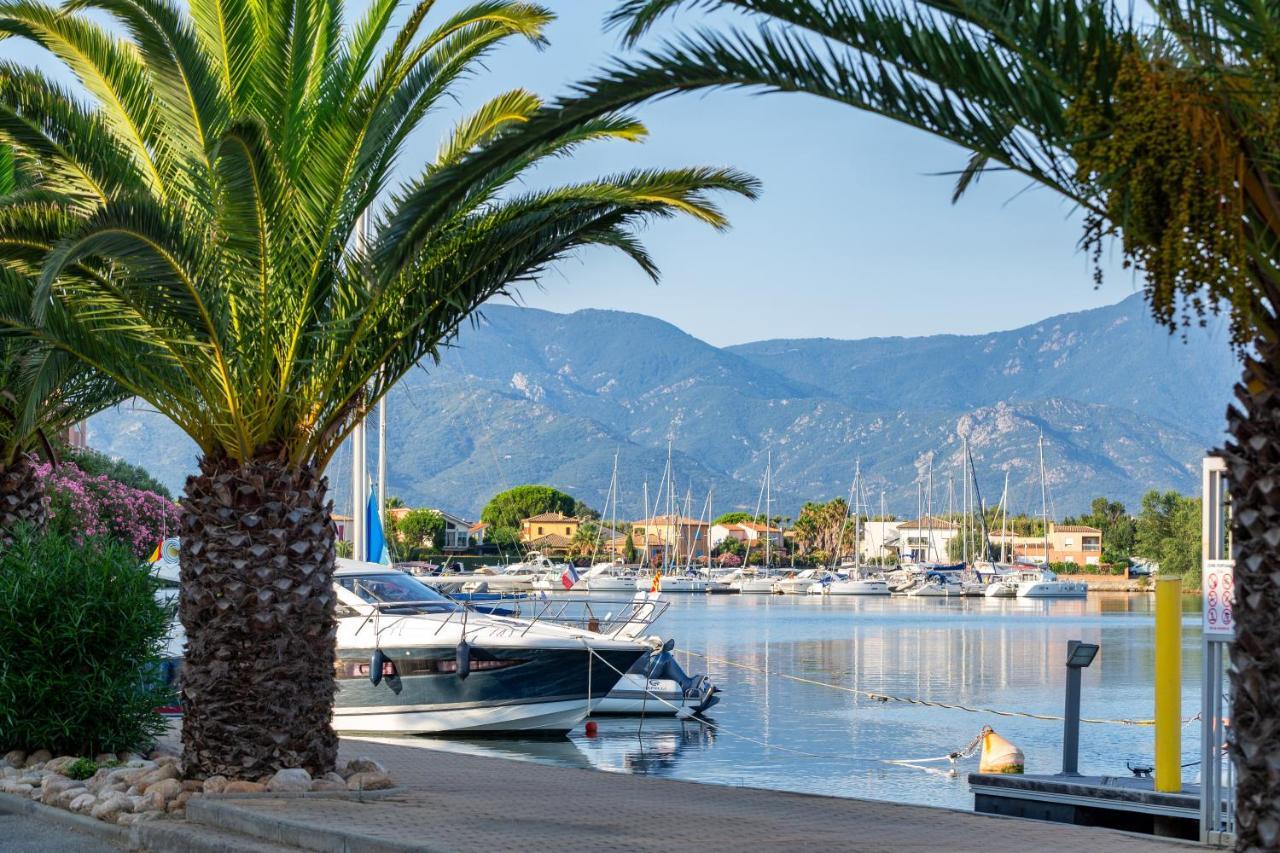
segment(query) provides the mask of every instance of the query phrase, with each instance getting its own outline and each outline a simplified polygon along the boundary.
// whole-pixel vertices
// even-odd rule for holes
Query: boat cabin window
[[[404,613],[425,613],[444,612],[456,609],[458,605],[428,586],[408,575],[398,572],[387,572],[367,575],[338,575],[335,579],[339,585],[358,596],[367,603],[381,605],[402,605],[383,608],[383,612]]]

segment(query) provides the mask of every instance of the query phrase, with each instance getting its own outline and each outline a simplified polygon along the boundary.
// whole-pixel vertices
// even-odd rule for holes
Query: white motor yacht
[[[825,587],[825,594],[832,595],[859,595],[890,596],[891,592],[888,582],[882,574],[861,572],[863,573],[851,573],[847,579],[836,580]]]
[[[1045,568],[1034,571],[1021,571],[1016,577],[1016,597],[1021,598],[1083,598],[1087,596],[1088,588],[1087,582],[1059,581],[1055,573]]]
[[[557,564],[542,554],[535,552],[529,554],[520,562],[505,566],[483,566],[472,573],[476,583],[483,582],[491,592],[509,592],[562,589],[560,579],[566,567],[562,564]]]
[[[403,734],[521,731],[566,732],[586,717],[592,702],[609,693],[622,676],[651,649],[623,632],[608,635],[554,624],[485,614],[459,606],[405,573],[376,564],[340,560],[334,576],[338,618],[334,726],[338,732],[393,732]]]
[[[799,595],[806,594],[811,586],[818,582],[819,578],[818,569],[808,569],[798,573],[792,572],[786,576],[778,579],[774,582],[773,592],[777,594],[792,595]]]
[[[710,582],[694,574],[676,575],[661,574],[658,591],[665,593],[706,593]],[[654,577],[641,575],[635,578],[633,585],[633,590],[648,590],[652,589]]]
[[[774,575],[768,572],[748,569],[743,571],[739,579],[735,584],[741,594],[772,594],[774,590],[774,585],[777,579]]]
[[[589,592],[634,592],[637,588],[636,581],[637,575],[636,570],[628,569],[620,560],[612,563],[599,563],[592,566],[583,576],[574,588],[582,588]]]

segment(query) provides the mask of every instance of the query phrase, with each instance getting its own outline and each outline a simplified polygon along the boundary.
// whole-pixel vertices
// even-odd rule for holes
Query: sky
[[[521,294],[525,305],[561,312],[595,307],[655,315],[715,345],[781,337],[861,337],[983,332],[1018,327],[1055,314],[1117,302],[1140,288],[1140,282],[1109,258],[1104,286],[1095,289],[1088,260],[1077,247],[1081,224],[1070,206],[1045,189],[1028,189],[1026,179],[990,174],[953,206],[951,173],[968,160],[962,149],[883,118],[805,95],[714,92],[679,97],[637,108],[652,134],[645,144],[590,149],[557,167],[557,176],[570,180],[634,165],[729,165],[754,174],[764,182],[760,200],[728,202],[732,228],[723,234],[684,219],[657,224],[644,235],[664,274],[657,288],[625,259],[604,250],[587,252]],[[475,85],[493,92],[515,80],[543,94],[558,93],[623,51],[614,32],[604,32],[601,21],[613,1],[551,0],[559,17],[549,30],[550,47],[540,53],[523,45],[506,48],[489,63],[492,74]],[[687,14],[675,24],[697,21]]]
[[[723,234],[686,218],[656,223],[642,235],[664,274],[657,287],[626,258],[604,249],[590,249],[556,267],[538,286],[523,287],[520,303],[561,313],[592,307],[656,315],[717,346],[783,336],[849,338],[983,332],[1018,327],[1055,314],[1117,302],[1140,288],[1140,282],[1109,258],[1105,284],[1096,289],[1087,258],[1077,247],[1081,226],[1068,203],[1011,175],[989,175],[953,206],[951,176],[967,162],[963,150],[910,128],[807,95],[715,92],[675,97],[635,110],[652,132],[645,144],[601,143],[537,171],[534,181],[577,181],[638,166],[729,165],[761,179],[764,194],[755,202],[731,198],[725,205],[733,226]],[[616,33],[603,31],[602,20],[614,0],[543,0],[559,15],[548,31],[550,46],[542,50],[511,41],[490,58],[484,71],[458,92],[458,109],[441,110],[413,137],[401,163],[406,176],[435,151],[441,135],[471,107],[501,91],[522,85],[550,99],[622,52]],[[43,54],[9,42],[0,44],[0,57],[53,65]],[[437,22],[464,4],[459,0],[441,0],[432,14]],[[699,20],[686,14],[644,43]],[[355,15],[364,5],[357,0],[347,6]]]

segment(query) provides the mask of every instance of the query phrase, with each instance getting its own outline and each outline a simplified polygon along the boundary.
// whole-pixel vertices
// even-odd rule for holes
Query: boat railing
[[[633,625],[642,630],[662,616],[670,606],[670,601],[652,598],[611,599],[593,597],[558,596],[554,598],[514,598],[510,600],[511,609],[510,616],[526,623],[520,636],[526,635],[536,624],[547,623],[589,631],[615,639]],[[508,601],[465,602],[450,600],[451,608],[447,617],[436,629],[437,634],[456,617],[473,612],[490,616],[492,607],[508,605]],[[392,602],[369,602],[365,604],[380,614],[386,610],[410,607],[440,607],[443,603],[438,600]]]
[[[521,603],[533,605],[530,614],[519,613],[517,617],[528,623],[522,635],[528,633],[536,624],[547,623],[584,630],[614,638],[633,626],[642,630],[659,618],[671,604],[667,600],[648,598],[609,599],[592,596],[559,596],[552,598],[527,599]]]

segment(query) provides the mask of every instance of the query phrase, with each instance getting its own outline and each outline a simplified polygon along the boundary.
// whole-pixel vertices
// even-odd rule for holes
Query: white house
[[[710,527],[709,541],[712,548],[718,547],[726,538],[734,538],[752,547],[763,544],[763,537],[768,536],[774,548],[781,548],[784,543],[783,532],[779,529],[752,522],[715,524]]]
[[[866,521],[861,524],[859,549],[861,558],[864,562],[897,554],[899,539],[899,526],[903,523],[899,521]]]
[[[948,562],[948,543],[960,534],[960,526],[944,519],[933,517],[922,518],[898,523],[897,533],[898,539],[897,546],[899,558],[902,562]]]

